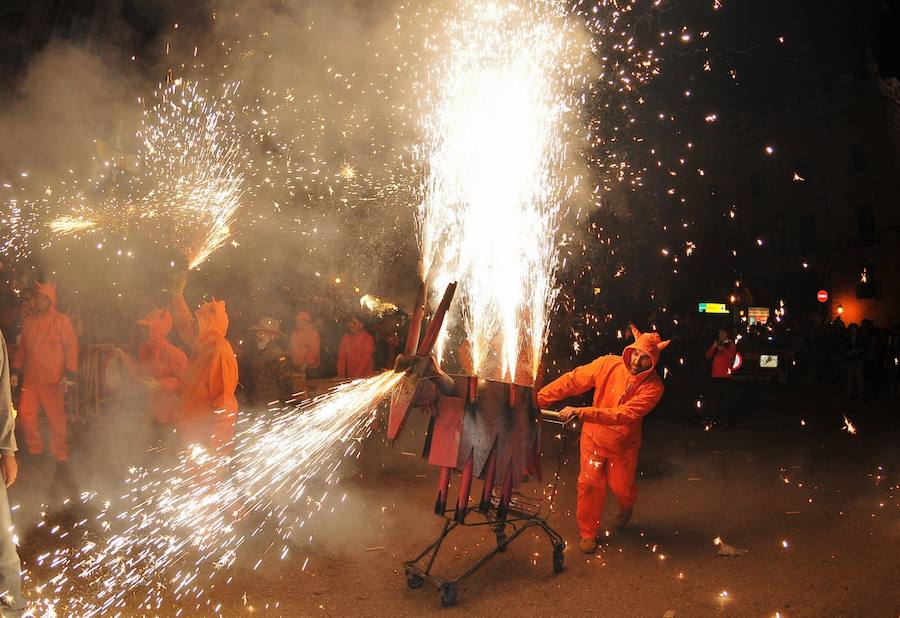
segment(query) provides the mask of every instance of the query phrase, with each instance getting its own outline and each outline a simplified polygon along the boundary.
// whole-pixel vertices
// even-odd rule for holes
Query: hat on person
[[[280,330],[280,321],[269,317],[261,317],[259,322],[250,327],[249,331],[266,331],[282,336],[283,334]]]

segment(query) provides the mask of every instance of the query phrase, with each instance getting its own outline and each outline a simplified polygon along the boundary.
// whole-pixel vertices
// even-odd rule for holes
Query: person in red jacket
[[[564,407],[559,414],[564,420],[576,415],[583,423],[580,441],[580,471],[577,487],[577,520],[581,539],[578,547],[586,553],[595,553],[597,546],[597,539],[608,488],[618,500],[620,510],[616,520],[617,527],[624,527],[630,520],[636,499],[635,475],[642,434],[642,418],[656,406],[664,393],[664,385],[655,370],[661,352],[670,342],[661,340],[657,332],[642,334],[632,326],[635,342],[624,349],[622,356],[608,355],[570,371],[544,387],[538,392],[538,402],[542,407],[569,397],[580,395],[593,389],[593,405],[589,407]]]
[[[28,450],[32,454],[41,454],[45,451],[38,418],[39,409],[43,408],[50,430],[50,447],[52,455],[59,465],[69,460],[69,447],[67,441],[67,423],[64,397],[67,386],[75,382],[78,365],[78,342],[69,317],[56,310],[56,288],[54,283],[36,283],[33,301],[33,313],[25,320],[13,363],[14,375],[10,378],[13,389],[19,383],[21,374],[22,387],[19,408],[19,416]]]
[[[201,444],[226,454],[231,452],[238,409],[235,393],[238,382],[238,365],[233,349],[226,338],[229,321],[224,301],[214,300],[201,304],[193,316],[182,295],[187,282],[187,273],[181,272],[175,275],[170,286],[170,308],[178,335],[193,349],[182,382],[180,403],[176,417],[176,427],[184,444]]]
[[[173,327],[173,317],[167,309],[154,309],[136,322],[146,329],[146,336],[138,351],[139,374],[149,391],[149,406],[156,424],[163,426],[173,425],[175,421],[183,377],[188,364],[187,355],[179,348],[171,343],[167,338]]]
[[[363,323],[359,317],[353,316],[349,322],[349,333],[344,335],[340,343],[337,362],[337,378],[342,379],[355,379],[368,377],[374,374],[374,338],[363,327]]]
[[[705,354],[706,358],[712,360],[711,377],[715,379],[730,379],[732,374],[732,369],[736,355],[736,345],[730,338],[728,332],[724,329],[720,329],[716,340],[710,345]]]
[[[717,423],[725,429],[729,429],[733,426],[734,406],[730,396],[732,370],[737,352],[735,343],[730,339],[728,331],[720,328],[717,338],[706,351],[705,356],[712,361],[709,388],[709,397],[713,415]]]

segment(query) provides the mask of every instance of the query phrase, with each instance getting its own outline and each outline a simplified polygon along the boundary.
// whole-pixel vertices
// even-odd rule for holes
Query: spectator
[[[279,321],[269,317],[263,317],[249,329],[254,334],[256,346],[249,356],[248,363],[248,375],[245,381],[248,388],[250,404],[257,406],[263,406],[288,398],[291,391],[291,379],[289,363],[284,350],[276,341],[283,337]]]
[[[725,329],[720,329],[716,340],[710,345],[705,354],[706,358],[711,360],[710,389],[710,401],[714,417],[724,429],[732,429],[734,422],[734,406],[731,400],[731,386],[730,382],[733,364],[737,353],[736,346]]]
[[[15,413],[12,401],[10,383],[10,371],[5,340],[0,333],[0,472],[4,480],[0,487],[0,615],[10,617],[22,616],[26,609],[26,603],[21,591],[21,567],[12,531],[12,522],[7,489],[15,482],[17,474],[17,465],[15,454],[17,449],[14,430]]]
[[[348,324],[350,332],[344,335],[339,346],[337,365],[337,378],[342,379],[356,379],[371,376],[374,372],[374,339],[364,328],[361,318],[357,316],[352,316]]]
[[[396,319],[384,319],[378,327],[376,332],[375,345],[375,364],[378,369],[383,370],[393,368],[397,356],[401,351],[401,340],[398,332],[399,328]]]
[[[321,342],[319,332],[312,323],[310,314],[305,311],[299,311],[295,317],[295,328],[291,334],[288,349],[294,372],[302,375],[304,382],[306,377],[314,377],[320,366]]]
[[[900,331],[890,320],[886,335],[884,353],[884,362],[888,391],[889,400],[893,402],[897,399],[898,376],[900,378]]]
[[[864,340],[857,324],[853,323],[848,326],[847,338],[842,350],[846,363],[847,399],[851,400],[858,396],[863,402],[865,399],[864,366],[866,352]]]

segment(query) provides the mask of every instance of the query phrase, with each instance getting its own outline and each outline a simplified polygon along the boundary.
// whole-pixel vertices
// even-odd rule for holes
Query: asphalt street
[[[408,587],[401,562],[416,555],[438,535],[443,521],[432,513],[436,472],[415,454],[421,448],[423,419],[412,419],[401,441],[390,447],[378,435],[365,442],[361,457],[344,468],[345,501],[312,522],[314,538],[296,533],[292,550],[285,560],[269,559],[256,569],[253,547],[239,560],[229,584],[219,583],[210,592],[222,616],[420,616],[424,615],[633,616],[664,618],[699,616],[900,616],[900,512],[897,402],[844,403],[835,388],[814,385],[742,384],[740,400],[743,410],[734,430],[708,429],[698,419],[692,387],[676,385],[646,422],[635,517],[628,530],[608,532],[594,556],[579,552],[574,517],[578,435],[547,426],[543,436],[543,479],[523,485],[523,492],[543,498],[542,512],[569,543],[562,572],[553,573],[551,544],[537,532],[527,531],[506,550],[459,584],[456,605],[444,609],[438,591],[427,584],[415,590]],[[25,564],[47,547],[29,526],[46,495],[49,471],[24,457],[22,479],[12,490]],[[454,529],[433,569],[440,577],[453,578],[496,544],[492,532],[483,526]],[[81,486],[103,482],[113,488],[124,454],[137,452],[118,439],[101,449],[83,447],[75,462]],[[178,608],[164,608],[141,615],[177,615]],[[212,611],[183,608],[181,615],[213,615]],[[547,498],[558,468],[560,477],[554,500]],[[613,498],[607,503],[606,524],[616,515]],[[845,430],[844,415],[856,426],[855,436]],[[722,547],[737,555],[719,556]]]

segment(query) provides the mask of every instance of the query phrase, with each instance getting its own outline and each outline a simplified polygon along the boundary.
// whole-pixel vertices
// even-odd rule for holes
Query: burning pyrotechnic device
[[[392,397],[388,428],[388,438],[394,441],[402,428],[417,388],[420,376],[414,374],[406,376]],[[430,323],[423,340],[419,345],[415,353],[419,357],[426,358],[431,355],[445,316],[456,291],[457,285],[451,282],[447,287],[441,302]],[[418,314],[419,323],[416,323],[416,315],[410,325],[407,340],[407,348],[410,341],[417,341],[422,315]]]
[[[440,538],[414,559],[404,563],[409,585],[415,588],[427,581],[440,589],[443,603],[450,606],[456,601],[456,584],[507,546],[527,528],[540,527],[553,544],[554,571],[562,568],[565,543],[540,515],[540,503],[512,497],[521,482],[523,472],[540,478],[540,413],[535,392],[531,387],[468,376],[441,377],[450,384],[438,387],[417,372],[406,373],[392,399],[387,437],[395,439],[401,431],[411,405],[421,405],[437,412],[429,422],[423,455],[440,469],[434,512],[446,520]],[[451,580],[439,579],[430,572],[444,539],[458,525],[487,525],[493,527],[498,546],[461,577]],[[456,284],[450,283],[415,355],[423,360],[430,355],[456,290]],[[455,470],[459,471],[459,485],[455,501],[449,508],[451,479]],[[476,478],[483,480],[483,486],[473,505],[470,501],[473,482]],[[416,342],[420,324],[413,319],[407,341]],[[476,510],[485,520],[474,524],[466,522],[467,514]],[[507,523],[517,527],[510,537],[506,536]]]
[[[440,538],[415,559],[404,564],[411,588],[427,581],[441,589],[444,604],[453,604],[457,580],[439,580],[429,572],[446,535],[457,526],[466,524],[473,478],[483,479],[484,486],[474,506],[497,535],[497,549],[473,567],[470,574],[528,527],[540,526],[554,545],[554,570],[562,568],[563,541],[540,516],[540,504],[511,498],[524,473],[539,476],[539,442],[541,415],[534,390],[551,311],[556,297],[555,276],[558,260],[557,232],[562,201],[576,183],[564,173],[567,144],[575,123],[567,123],[567,115],[578,106],[571,87],[586,52],[564,3],[557,0],[463,0],[455,13],[442,24],[447,47],[433,65],[434,92],[424,94],[421,124],[425,137],[421,167],[427,171],[416,216],[422,257],[421,275],[431,291],[440,292],[451,280],[459,285],[455,310],[448,315],[451,328],[460,327],[471,362],[466,375],[454,376],[452,388],[436,389],[430,381],[406,377],[392,400],[388,437],[395,438],[403,425],[409,405],[427,405],[433,412],[427,434],[425,456],[441,469],[434,512],[447,520]],[[449,330],[441,327],[449,302],[445,293],[422,343],[416,349],[418,320],[411,322],[407,353],[429,354],[434,344],[439,359]],[[455,504],[448,505],[452,471],[461,472]],[[506,537],[506,523],[523,522],[510,538]]]

